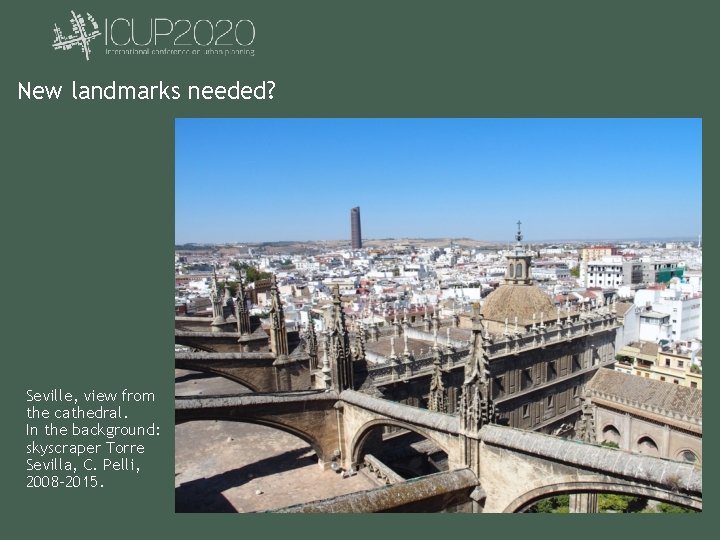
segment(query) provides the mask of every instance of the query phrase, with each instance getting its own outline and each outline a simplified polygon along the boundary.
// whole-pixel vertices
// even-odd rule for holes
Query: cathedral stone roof
[[[511,325],[517,316],[518,323],[524,324],[531,323],[534,313],[539,324],[542,312],[546,321],[556,318],[556,309],[550,297],[534,285],[516,284],[503,284],[486,298],[480,312],[484,318],[492,321],[505,322],[506,317]]]

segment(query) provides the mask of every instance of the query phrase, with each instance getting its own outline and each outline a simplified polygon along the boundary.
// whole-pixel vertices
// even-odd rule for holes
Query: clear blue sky
[[[702,152],[700,119],[177,119],[176,124],[176,242],[244,242],[290,240],[350,239],[349,209],[360,205],[363,238],[412,237],[467,237],[484,240],[512,241],[517,219],[522,220],[526,241],[561,239],[630,239],[654,237],[696,237],[701,230],[701,192]]]

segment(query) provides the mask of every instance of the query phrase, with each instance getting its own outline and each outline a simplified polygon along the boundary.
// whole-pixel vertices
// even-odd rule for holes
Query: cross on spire
[[[521,222],[519,219],[517,222],[518,227],[518,231],[516,235],[516,238],[517,242],[521,242],[523,237],[521,231]]]

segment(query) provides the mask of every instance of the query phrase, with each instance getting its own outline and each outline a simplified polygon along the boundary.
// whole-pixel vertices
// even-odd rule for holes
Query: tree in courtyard
[[[268,272],[264,272],[259,270],[253,266],[247,263],[241,263],[237,261],[234,261],[230,263],[232,267],[239,272],[246,271],[246,283],[253,283],[259,280],[272,278],[272,274]]]

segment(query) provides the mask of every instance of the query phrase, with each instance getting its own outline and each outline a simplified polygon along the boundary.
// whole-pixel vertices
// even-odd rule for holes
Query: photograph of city
[[[693,513],[702,511],[702,120],[689,118],[441,119],[185,119],[175,123],[175,512],[395,513]]]

